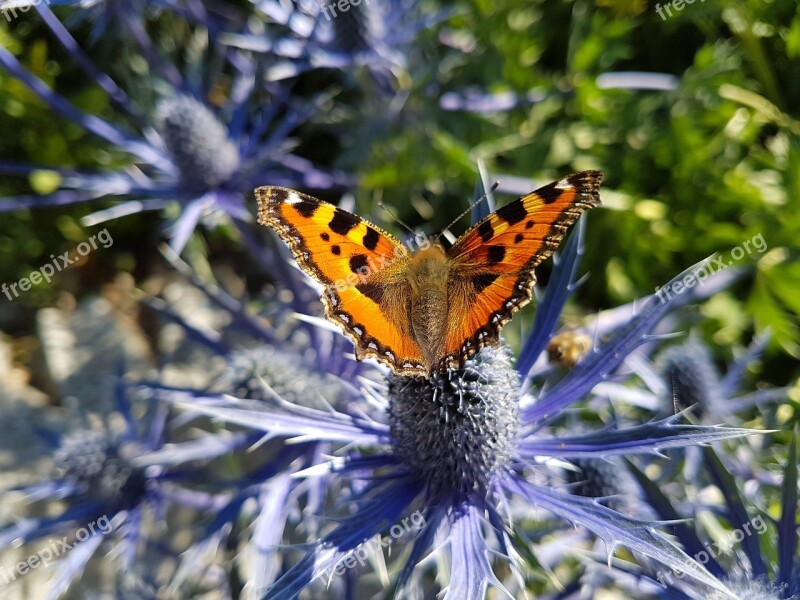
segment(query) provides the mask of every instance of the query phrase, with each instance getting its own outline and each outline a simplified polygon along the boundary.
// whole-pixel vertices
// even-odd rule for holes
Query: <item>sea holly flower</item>
[[[268,18],[267,35],[262,31],[221,35],[222,42],[238,47],[279,57],[267,71],[267,77],[272,80],[288,78],[316,69],[336,69],[348,74],[358,67],[366,68],[381,88],[388,91],[394,88],[399,80],[407,78],[406,71],[409,67],[406,49],[414,40],[419,32],[448,16],[444,10],[424,15],[417,0],[382,0],[335,2],[317,2],[305,0],[290,3],[279,0],[254,0],[255,7]]]
[[[703,565],[740,598],[759,600],[797,600],[800,596],[800,561],[798,557],[798,476],[796,435],[788,449],[788,455],[780,474],[779,498],[770,498],[771,487],[760,487],[759,505],[768,506],[773,503],[779,507],[776,518],[772,518],[758,507],[750,505],[743,499],[740,490],[747,487],[747,482],[738,481],[725,467],[717,454],[710,448],[703,448],[703,466],[714,487],[723,499],[721,506],[696,505],[691,512],[680,510],[675,501],[631,463],[631,470],[638,480],[644,495],[662,519],[681,520],[673,529],[674,534],[696,563]],[[616,574],[639,591],[660,598],[695,600],[724,600],[724,596],[685,581],[682,572],[651,564],[642,569],[617,563]],[[684,517],[694,517],[704,511],[704,519]]]
[[[746,392],[742,388],[748,368],[760,357],[770,338],[770,331],[766,330],[756,337],[747,349],[743,351],[721,372],[718,368],[711,349],[696,333],[673,335],[677,339],[670,343],[666,339],[658,352],[653,353],[651,348],[641,359],[630,363],[630,371],[645,387],[632,388],[625,383],[605,382],[598,390],[616,402],[639,407],[658,415],[671,414],[689,409],[693,418],[706,423],[737,423],[754,408],[765,408],[787,398],[793,386],[766,388]],[[724,288],[734,280],[721,272],[710,279],[714,291]],[[672,319],[671,328],[680,328],[680,321]]]
[[[142,39],[143,56],[152,67],[152,75],[140,81],[141,89],[124,90],[96,67],[45,4],[36,7],[52,31],[87,75],[105,90],[118,109],[136,129],[83,113],[25,68],[9,50],[0,47],[0,67],[23,83],[58,116],[74,123],[108,143],[111,150],[130,156],[130,163],[118,169],[101,172],[87,172],[55,166],[0,162],[0,174],[28,176],[40,170],[58,174],[60,186],[51,193],[0,198],[0,211],[66,205],[104,199],[120,200],[119,204],[92,214],[84,220],[87,225],[147,210],[165,211],[177,205],[179,213],[170,226],[171,246],[180,252],[200,221],[207,220],[213,225],[221,214],[239,223],[251,219],[246,207],[252,188],[267,179],[274,185],[326,190],[347,184],[344,174],[325,171],[291,152],[291,132],[307,118],[313,103],[300,103],[275,83],[267,89],[257,83],[260,67],[244,53],[206,41],[205,47],[189,54],[182,70],[161,56],[147,38]],[[232,80],[225,97],[211,105],[209,95],[228,79]],[[154,106],[147,105],[152,97],[158,98]]]
[[[394,584],[399,591],[408,584],[418,590],[415,568],[436,543],[438,554],[449,562],[450,580],[439,577],[447,598],[481,599],[488,586],[504,588],[492,571],[491,554],[516,562],[512,541],[515,524],[506,520],[503,508],[510,500],[523,501],[590,530],[606,542],[609,552],[621,544],[670,568],[686,569],[699,581],[724,592],[727,588],[659,532],[662,523],[625,516],[593,499],[571,495],[531,481],[532,469],[548,469],[548,462],[642,454],[748,434],[748,430],[678,424],[676,417],[631,427],[615,427],[569,435],[548,435],[548,427],[570,406],[584,399],[594,386],[612,376],[627,354],[652,339],[648,333],[677,301],[662,303],[652,296],[641,304],[639,312],[596,348],[565,377],[535,398],[520,385],[527,371],[514,368],[508,348],[486,348],[461,368],[424,378],[390,376],[384,389],[366,388],[363,409],[351,404],[344,408],[311,409],[282,402],[273,407],[260,402],[213,395],[170,393],[161,396],[189,410],[294,442],[321,442],[344,447],[339,456],[291,475],[294,479],[363,482],[360,492],[346,500],[356,510],[320,538],[308,554],[276,581],[263,598],[275,599],[293,598],[316,580],[333,577],[361,561],[363,545],[418,509],[425,521]],[[526,344],[523,354],[543,351],[561,311],[549,309],[569,295],[558,292],[544,297],[534,327],[536,347]],[[550,285],[569,285],[576,268],[578,237],[573,236],[556,268]]]
[[[787,398],[790,387],[765,389],[741,395],[740,389],[747,367],[758,358],[769,340],[768,330],[755,339],[750,348],[733,361],[724,374],[719,374],[709,347],[696,336],[691,336],[688,341],[668,347],[656,358],[656,369],[661,375],[668,394],[677,409],[682,410],[691,406],[695,407],[694,413],[705,421],[730,422],[736,419],[736,414],[755,407],[761,407]]]
[[[210,555],[241,545],[241,553],[233,567],[237,580],[256,593],[263,592],[280,573],[281,554],[277,551],[284,535],[312,540],[317,538],[314,522],[306,516],[320,512],[328,494],[341,495],[339,487],[330,490],[326,479],[309,480],[291,477],[293,473],[324,462],[331,451],[329,442],[308,441],[289,444],[249,428],[234,432],[204,431],[189,441],[175,441],[166,452],[150,457],[154,463],[165,467],[177,461],[224,458],[231,464],[239,464],[238,458],[246,456],[247,469],[240,473],[209,474],[205,487],[227,496],[202,522],[198,540],[182,554],[168,589],[174,592],[197,580],[197,565],[207,563]],[[361,396],[352,383],[376,381],[377,369],[346,358],[346,339],[312,323],[300,321],[276,329],[267,324],[220,288],[200,281],[177,256],[166,251],[165,256],[205,296],[213,312],[211,321],[225,324],[217,331],[200,330],[187,322],[194,308],[178,303],[171,305],[157,298],[143,300],[166,321],[179,325],[190,342],[209,351],[211,365],[223,357],[225,368],[203,389],[170,387],[163,382],[138,381],[131,384],[145,397],[191,398],[201,404],[209,389],[280,409],[285,404],[324,410],[331,406],[344,410]],[[308,310],[299,271],[289,270],[282,280],[293,293],[290,305],[282,301],[259,303],[260,313],[276,323],[289,323],[292,310]],[[186,426],[189,419],[177,419]],[[269,252],[265,258],[276,260]]]
[[[760,389],[743,393],[742,386],[747,369],[761,354],[769,339],[769,331],[765,331],[721,373],[715,363],[710,347],[695,334],[689,335],[688,339],[664,347],[655,357],[652,363],[644,360],[637,361],[632,371],[644,385],[632,389],[629,385],[613,382],[604,383],[601,391],[615,402],[640,407],[660,416],[682,412],[693,422],[709,424],[725,423],[734,425],[742,422],[742,417],[756,408],[763,410],[789,397],[791,386]],[[737,459],[729,461],[728,468],[740,475],[766,477],[766,473],[757,475],[749,468],[755,457],[745,444],[737,448]],[[687,481],[698,483],[697,477],[702,474],[699,448],[688,448],[683,463],[684,477]]]
[[[149,537],[145,526],[151,514],[162,521],[168,509],[179,507],[201,510],[212,508],[217,500],[213,496],[183,488],[181,482],[193,473],[185,465],[175,464],[168,468],[151,465],[150,458],[163,449],[166,411],[157,409],[144,419],[134,419],[124,386],[120,382],[116,392],[117,406],[125,424],[121,432],[112,428],[76,430],[54,441],[54,473],[51,479],[19,487],[9,491],[23,494],[28,504],[33,507],[48,502],[58,502],[64,507],[53,516],[27,517],[0,526],[0,547],[7,548],[13,544],[47,541],[47,545],[36,553],[37,561],[27,560],[28,570],[44,565],[56,570],[46,598],[58,598],[81,576],[90,560],[106,545],[113,544],[117,557],[117,580],[120,589],[143,598],[155,597],[161,583],[154,575],[154,566],[162,561],[175,561],[175,550]],[[25,574],[18,569],[15,573],[4,573],[7,584]]]

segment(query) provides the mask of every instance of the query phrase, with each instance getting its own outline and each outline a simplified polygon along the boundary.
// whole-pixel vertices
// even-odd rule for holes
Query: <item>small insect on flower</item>
[[[553,336],[548,345],[547,350],[550,362],[563,367],[573,367],[592,349],[592,339],[585,334],[577,331],[569,331]]]
[[[551,255],[581,212],[601,204],[598,191],[603,175],[600,171],[583,171],[551,183],[504,206],[474,225],[447,250],[439,244],[426,242],[412,255],[391,235],[363,219],[310,196],[280,187],[263,187],[256,190],[259,203],[259,223],[273,227],[288,244],[298,264],[325,289],[322,298],[327,318],[339,325],[355,344],[357,359],[376,358],[401,376],[427,376],[460,367],[483,347],[498,344],[500,330],[513,314],[531,300],[536,267]]]

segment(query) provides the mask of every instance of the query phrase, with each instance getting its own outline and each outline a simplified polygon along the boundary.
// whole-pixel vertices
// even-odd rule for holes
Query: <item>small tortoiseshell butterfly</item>
[[[353,341],[357,359],[373,357],[388,365],[396,374],[404,376],[426,376],[459,366],[484,346],[498,343],[500,329],[518,309],[530,302],[535,279],[534,268],[553,253],[568,230],[584,210],[601,205],[598,191],[603,175],[600,171],[584,171],[553,182],[499,209],[469,229],[448,249],[425,238],[416,240],[419,249],[413,253],[390,234],[359,217],[320,200],[292,190],[278,187],[261,187],[256,190],[259,205],[258,222],[274,228],[290,248],[300,267],[325,288],[322,298],[327,318],[338,324]]]

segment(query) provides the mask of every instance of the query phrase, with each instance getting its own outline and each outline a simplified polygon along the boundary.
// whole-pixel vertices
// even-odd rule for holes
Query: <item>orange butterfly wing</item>
[[[288,245],[300,267],[325,288],[322,299],[327,317],[340,325],[354,343],[357,358],[374,357],[387,364],[400,374],[419,374],[424,371],[420,349],[410,334],[408,318],[408,290],[404,273],[408,265],[408,250],[391,235],[361,218],[323,201],[289,189],[277,187],[260,187],[255,192],[259,203],[258,222],[273,228]]]
[[[517,310],[529,302],[536,279],[534,268],[553,253],[571,226],[584,210],[601,205],[598,191],[603,175],[600,171],[583,171],[549,184],[499,209],[475,225],[459,238],[447,253],[452,262],[448,282],[449,309],[448,320],[454,324],[446,339],[442,367],[458,365],[481,348],[498,341],[500,329]]]

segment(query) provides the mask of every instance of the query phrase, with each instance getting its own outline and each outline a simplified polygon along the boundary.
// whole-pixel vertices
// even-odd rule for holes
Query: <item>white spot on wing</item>
[[[290,204],[294,204],[298,203],[302,201],[302,199],[295,191],[291,191],[287,193],[286,203]]]
[[[556,183],[554,187],[557,189],[561,190],[565,190],[572,189],[573,186],[569,182],[566,178],[560,180]]]

